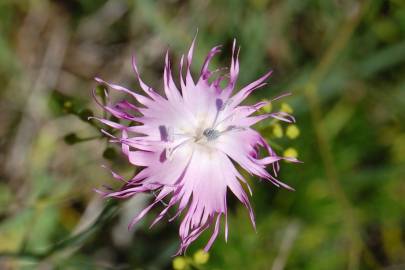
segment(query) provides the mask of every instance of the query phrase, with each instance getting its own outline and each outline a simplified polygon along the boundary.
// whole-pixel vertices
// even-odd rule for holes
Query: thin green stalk
[[[367,8],[367,3],[362,2],[354,5],[353,10],[348,17],[347,21],[343,24],[334,41],[321,59],[319,64],[311,75],[309,80],[304,88],[304,94],[307,99],[309,104],[311,117],[319,147],[321,158],[324,165],[326,176],[329,182],[331,189],[337,200],[343,207],[348,230],[350,247],[349,252],[348,269],[352,270],[359,269],[359,260],[362,249],[368,254],[365,255],[371,255],[367,247],[362,241],[360,234],[360,227],[356,215],[355,210],[342,187],[339,179],[339,175],[333,157],[331,144],[323,120],[323,115],[318,95],[319,84],[328,72],[339,54],[346,46],[358,24],[364,12]]]

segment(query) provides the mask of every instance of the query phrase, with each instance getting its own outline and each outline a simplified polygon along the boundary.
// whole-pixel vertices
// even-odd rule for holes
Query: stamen
[[[173,141],[173,134],[174,132],[172,127],[168,127],[161,125],[160,127],[159,125],[159,130],[160,136],[162,141],[169,142]]]
[[[182,141],[173,147],[168,147],[166,150],[166,155],[167,159],[171,160],[175,152],[188,142],[193,138],[186,138],[186,139]]]
[[[208,128],[203,131],[203,135],[207,138],[208,141],[211,141],[216,139],[221,135],[221,131],[220,133],[219,131],[212,128]]]
[[[214,129],[218,124],[217,122],[220,112],[224,110],[228,105],[232,103],[233,100],[231,99],[226,100],[225,103],[224,103],[222,99],[216,99],[216,103],[217,111],[215,117],[213,121],[212,128]]]
[[[213,124],[213,128],[215,128],[222,123],[228,120],[232,121],[234,117],[233,113],[232,115],[231,113],[230,115],[226,117],[220,121],[218,122],[214,125]]]
[[[216,139],[221,136],[221,135],[231,131],[244,131],[247,129],[244,127],[231,125],[231,126],[222,131],[219,131],[213,128],[208,128],[203,131],[203,134],[209,142]]]
[[[219,112],[224,110],[227,106],[231,104],[234,101],[231,99],[227,99],[224,103],[222,99],[217,99],[216,102],[217,108]]]

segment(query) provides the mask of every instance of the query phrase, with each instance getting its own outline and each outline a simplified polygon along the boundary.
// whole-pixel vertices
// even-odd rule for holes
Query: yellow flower
[[[272,106],[271,102],[270,102],[267,100],[263,100],[264,102],[268,102],[267,103],[266,105],[262,107],[262,110],[267,113],[271,112],[272,108]]]
[[[281,111],[286,113],[291,114],[293,113],[293,109],[292,108],[289,104],[285,103],[282,103],[281,105],[281,109],[280,109]]]
[[[289,148],[288,148],[283,152],[283,156],[285,157],[296,158],[298,157],[298,153],[296,149],[291,147]]]
[[[283,137],[283,130],[280,124],[276,123],[275,125],[274,123],[273,130],[273,134],[276,138],[280,138]]]
[[[203,250],[199,250],[194,254],[193,258],[195,263],[198,264],[205,264],[209,259],[209,253],[208,253]]]
[[[65,101],[64,103],[64,107],[67,108],[71,108],[72,106],[72,102],[70,101]]]
[[[175,270],[182,270],[186,268],[187,264],[187,262],[184,257],[177,257],[173,260],[172,265]]]
[[[289,139],[294,139],[298,137],[300,133],[300,132],[299,128],[295,125],[291,125],[287,127],[286,132],[287,137],[291,138]]]

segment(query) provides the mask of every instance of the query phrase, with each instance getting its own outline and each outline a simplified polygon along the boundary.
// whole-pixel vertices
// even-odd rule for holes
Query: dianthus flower
[[[136,103],[124,100],[117,103],[104,105],[97,101],[105,110],[116,118],[132,123],[128,125],[101,118],[95,118],[120,133],[119,137],[103,131],[122,147],[122,151],[132,165],[143,168],[132,179],[126,180],[112,171],[113,177],[125,182],[119,191],[97,191],[106,197],[121,198],[128,198],[140,193],[155,193],[155,199],[133,219],[129,227],[134,225],[159,203],[163,203],[164,207],[153,222],[151,227],[168,214],[169,209],[176,207],[176,211],[169,221],[182,216],[179,232],[181,242],[178,254],[184,253],[188,246],[213,224],[213,233],[205,247],[205,252],[210,249],[220,230],[221,216],[225,221],[225,241],[228,236],[227,211],[226,197],[229,190],[247,207],[252,224],[255,228],[254,215],[245,188],[251,193],[251,189],[242,174],[234,167],[236,163],[251,175],[255,175],[272,183],[278,187],[293,189],[276,178],[279,170],[279,162],[283,158],[296,163],[296,159],[277,156],[266,141],[252,126],[262,120],[272,118],[291,123],[295,121],[292,116],[284,112],[254,114],[268,103],[260,102],[253,105],[240,105],[255,89],[265,86],[271,71],[241,89],[237,93],[233,93],[239,71],[239,51],[234,40],[229,74],[218,75],[218,70],[214,71],[209,70],[209,64],[214,55],[220,52],[220,45],[211,49],[203,64],[198,80],[194,81],[190,70],[195,42],[194,38],[186,58],[182,57],[180,63],[180,92],[173,79],[168,54],[166,54],[163,78],[165,97],[144,83],[139,74],[135,59],[132,62],[140,87],[146,95],[142,95],[121,86],[96,78],[97,82],[133,97]],[[264,147],[265,153],[263,157],[259,157],[259,149]],[[184,79],[182,66],[186,62],[186,74]],[[271,174],[266,169],[267,165],[271,165]]]

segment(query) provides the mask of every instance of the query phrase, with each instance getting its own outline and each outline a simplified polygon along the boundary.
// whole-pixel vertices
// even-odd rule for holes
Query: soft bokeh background
[[[246,210],[230,197],[230,238],[225,244],[222,231],[210,253],[208,262],[194,253],[205,244],[208,234],[202,236],[174,266],[180,269],[182,262],[195,269],[405,269],[405,132],[403,123],[405,110],[405,2],[401,0],[368,1],[332,0],[169,1],[81,0],[0,0],[0,269],[172,269],[172,257],[178,245],[177,223],[163,222],[152,230],[148,229],[153,213],[131,231],[127,231],[127,223],[154,195],[147,195],[123,202],[105,201],[91,190],[104,184],[114,185],[112,178],[100,165],[104,164],[128,176],[134,172],[115,147],[101,137],[97,126],[86,121],[89,114],[103,115],[89,96],[96,76],[138,89],[129,59],[135,51],[145,80],[160,89],[165,52],[168,47],[176,68],[182,53],[186,52],[197,29],[198,34],[193,71],[197,73],[205,55],[213,45],[224,44],[224,53],[212,63],[212,67],[229,65],[232,40],[236,37],[241,47],[241,69],[239,87],[257,78],[270,68],[274,70],[269,86],[256,92],[249,102],[271,98],[285,91],[293,92],[293,96],[273,104],[273,110],[293,108],[300,134],[295,140],[286,132],[289,125],[267,121],[257,126],[280,154],[292,146],[304,164],[282,164],[281,178],[297,190],[291,193],[254,178],[250,179],[254,194],[252,198],[257,220],[257,234],[251,227]]]

